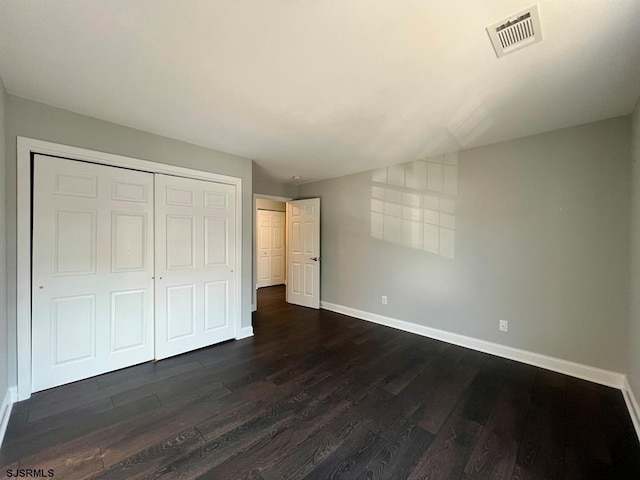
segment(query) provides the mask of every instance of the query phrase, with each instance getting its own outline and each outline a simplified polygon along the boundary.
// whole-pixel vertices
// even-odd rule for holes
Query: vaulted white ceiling
[[[539,2],[545,40],[497,60],[484,27],[530,6],[534,0],[103,0],[3,0],[0,4],[0,74],[9,93],[109,121],[255,159],[264,171],[283,182],[298,174],[306,181],[335,176],[630,113],[640,92],[640,0],[544,0]]]

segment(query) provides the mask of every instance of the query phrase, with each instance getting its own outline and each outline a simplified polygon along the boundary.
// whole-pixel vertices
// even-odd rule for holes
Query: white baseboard
[[[321,302],[321,308],[360,319],[442,341],[543,368],[619,389],[623,388],[625,375],[621,373],[605,370],[594,367],[536,353],[486,341],[421,325],[327,302]]]
[[[639,404],[627,377],[625,375],[622,391],[629,412],[637,435],[640,441],[640,404]]]
[[[245,327],[241,328],[240,332],[236,336],[236,340],[238,340],[246,338],[253,336],[253,330],[252,326],[247,326],[249,327]]]
[[[8,424],[11,413],[12,407],[16,400],[17,396],[17,391],[16,387],[10,387],[7,391],[0,407],[0,447],[2,445]]]

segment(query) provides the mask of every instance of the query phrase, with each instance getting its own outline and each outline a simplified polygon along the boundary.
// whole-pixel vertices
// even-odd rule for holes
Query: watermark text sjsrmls
[[[20,468],[14,469],[6,469],[6,478],[51,478],[55,476],[55,473],[54,469],[42,469]]]

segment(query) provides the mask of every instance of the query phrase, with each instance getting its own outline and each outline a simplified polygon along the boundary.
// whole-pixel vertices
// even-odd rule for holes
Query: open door
[[[287,202],[287,232],[288,236],[287,249],[287,280],[286,299],[288,303],[319,309],[320,303],[320,198],[314,198]]]

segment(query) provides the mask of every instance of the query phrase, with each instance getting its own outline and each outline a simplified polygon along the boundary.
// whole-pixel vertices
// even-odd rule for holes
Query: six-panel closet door
[[[155,357],[161,359],[230,339],[235,337],[234,312],[236,290],[234,268],[235,263],[236,225],[236,186],[156,174],[155,179],[155,213],[156,263],[155,276],[156,318]]]
[[[32,390],[37,391],[153,359],[154,353],[153,331],[153,174],[40,155],[36,155],[34,161],[32,288]]]
[[[40,155],[34,157],[32,287],[32,391],[38,391],[151,360],[164,358],[234,338],[236,311],[236,186],[152,173]]]
[[[258,246],[257,265],[258,275],[257,279],[258,287],[263,287],[283,284],[285,280],[285,212],[273,211],[258,209],[258,225],[257,240]]]

